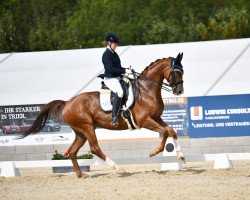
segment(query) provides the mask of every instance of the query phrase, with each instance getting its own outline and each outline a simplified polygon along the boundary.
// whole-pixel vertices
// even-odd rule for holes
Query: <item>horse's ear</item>
[[[176,58],[177,62],[181,62],[183,55],[183,53],[179,53]]]
[[[180,55],[180,63],[183,57],[183,51]]]

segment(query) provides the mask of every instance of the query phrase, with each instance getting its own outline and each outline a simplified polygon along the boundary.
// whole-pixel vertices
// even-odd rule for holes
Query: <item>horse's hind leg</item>
[[[69,154],[74,168],[77,176],[78,178],[82,177],[86,177],[87,175],[81,172],[80,168],[77,161],[77,154],[79,150],[85,143],[87,139],[83,134],[75,132],[76,134],[75,140],[74,141],[70,147],[69,146],[68,152]]]
[[[123,173],[124,171],[124,169],[117,165],[116,164],[116,163],[109,158],[102,152],[98,143],[97,138],[96,136],[94,127],[90,125],[86,125],[84,126],[85,130],[85,136],[86,136],[90,146],[90,151],[97,156],[107,163],[108,165],[113,167],[116,171],[118,173]]]

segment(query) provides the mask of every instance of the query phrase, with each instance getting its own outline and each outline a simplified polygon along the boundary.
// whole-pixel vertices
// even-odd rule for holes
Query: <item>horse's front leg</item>
[[[170,127],[160,118],[156,121],[160,124],[166,129],[168,133],[166,138],[164,138],[164,134],[162,140],[162,145],[165,146],[168,135],[169,136],[173,138],[174,144],[176,148],[176,152],[178,157],[181,161],[185,162],[185,158],[181,147],[178,141],[177,135],[175,131],[174,132],[173,128]]]

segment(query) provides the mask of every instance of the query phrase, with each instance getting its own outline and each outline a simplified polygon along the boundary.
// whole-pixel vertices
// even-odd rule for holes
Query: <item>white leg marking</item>
[[[106,157],[106,162],[109,166],[114,167],[115,167],[116,163],[112,160],[110,158]]]
[[[113,162],[110,158],[106,157],[106,163],[114,169],[117,171],[115,172],[121,174],[125,172],[125,170],[114,162],[114,160]]]
[[[175,147],[176,147],[176,151],[178,152],[182,151],[182,149],[178,141],[179,140],[173,139]]]

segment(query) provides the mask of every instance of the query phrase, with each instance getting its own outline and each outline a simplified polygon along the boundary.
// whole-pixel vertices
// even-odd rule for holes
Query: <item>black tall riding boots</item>
[[[120,112],[121,102],[122,98],[119,97],[117,93],[115,93],[113,104],[112,113],[112,125],[119,125],[118,118],[119,110]]]

